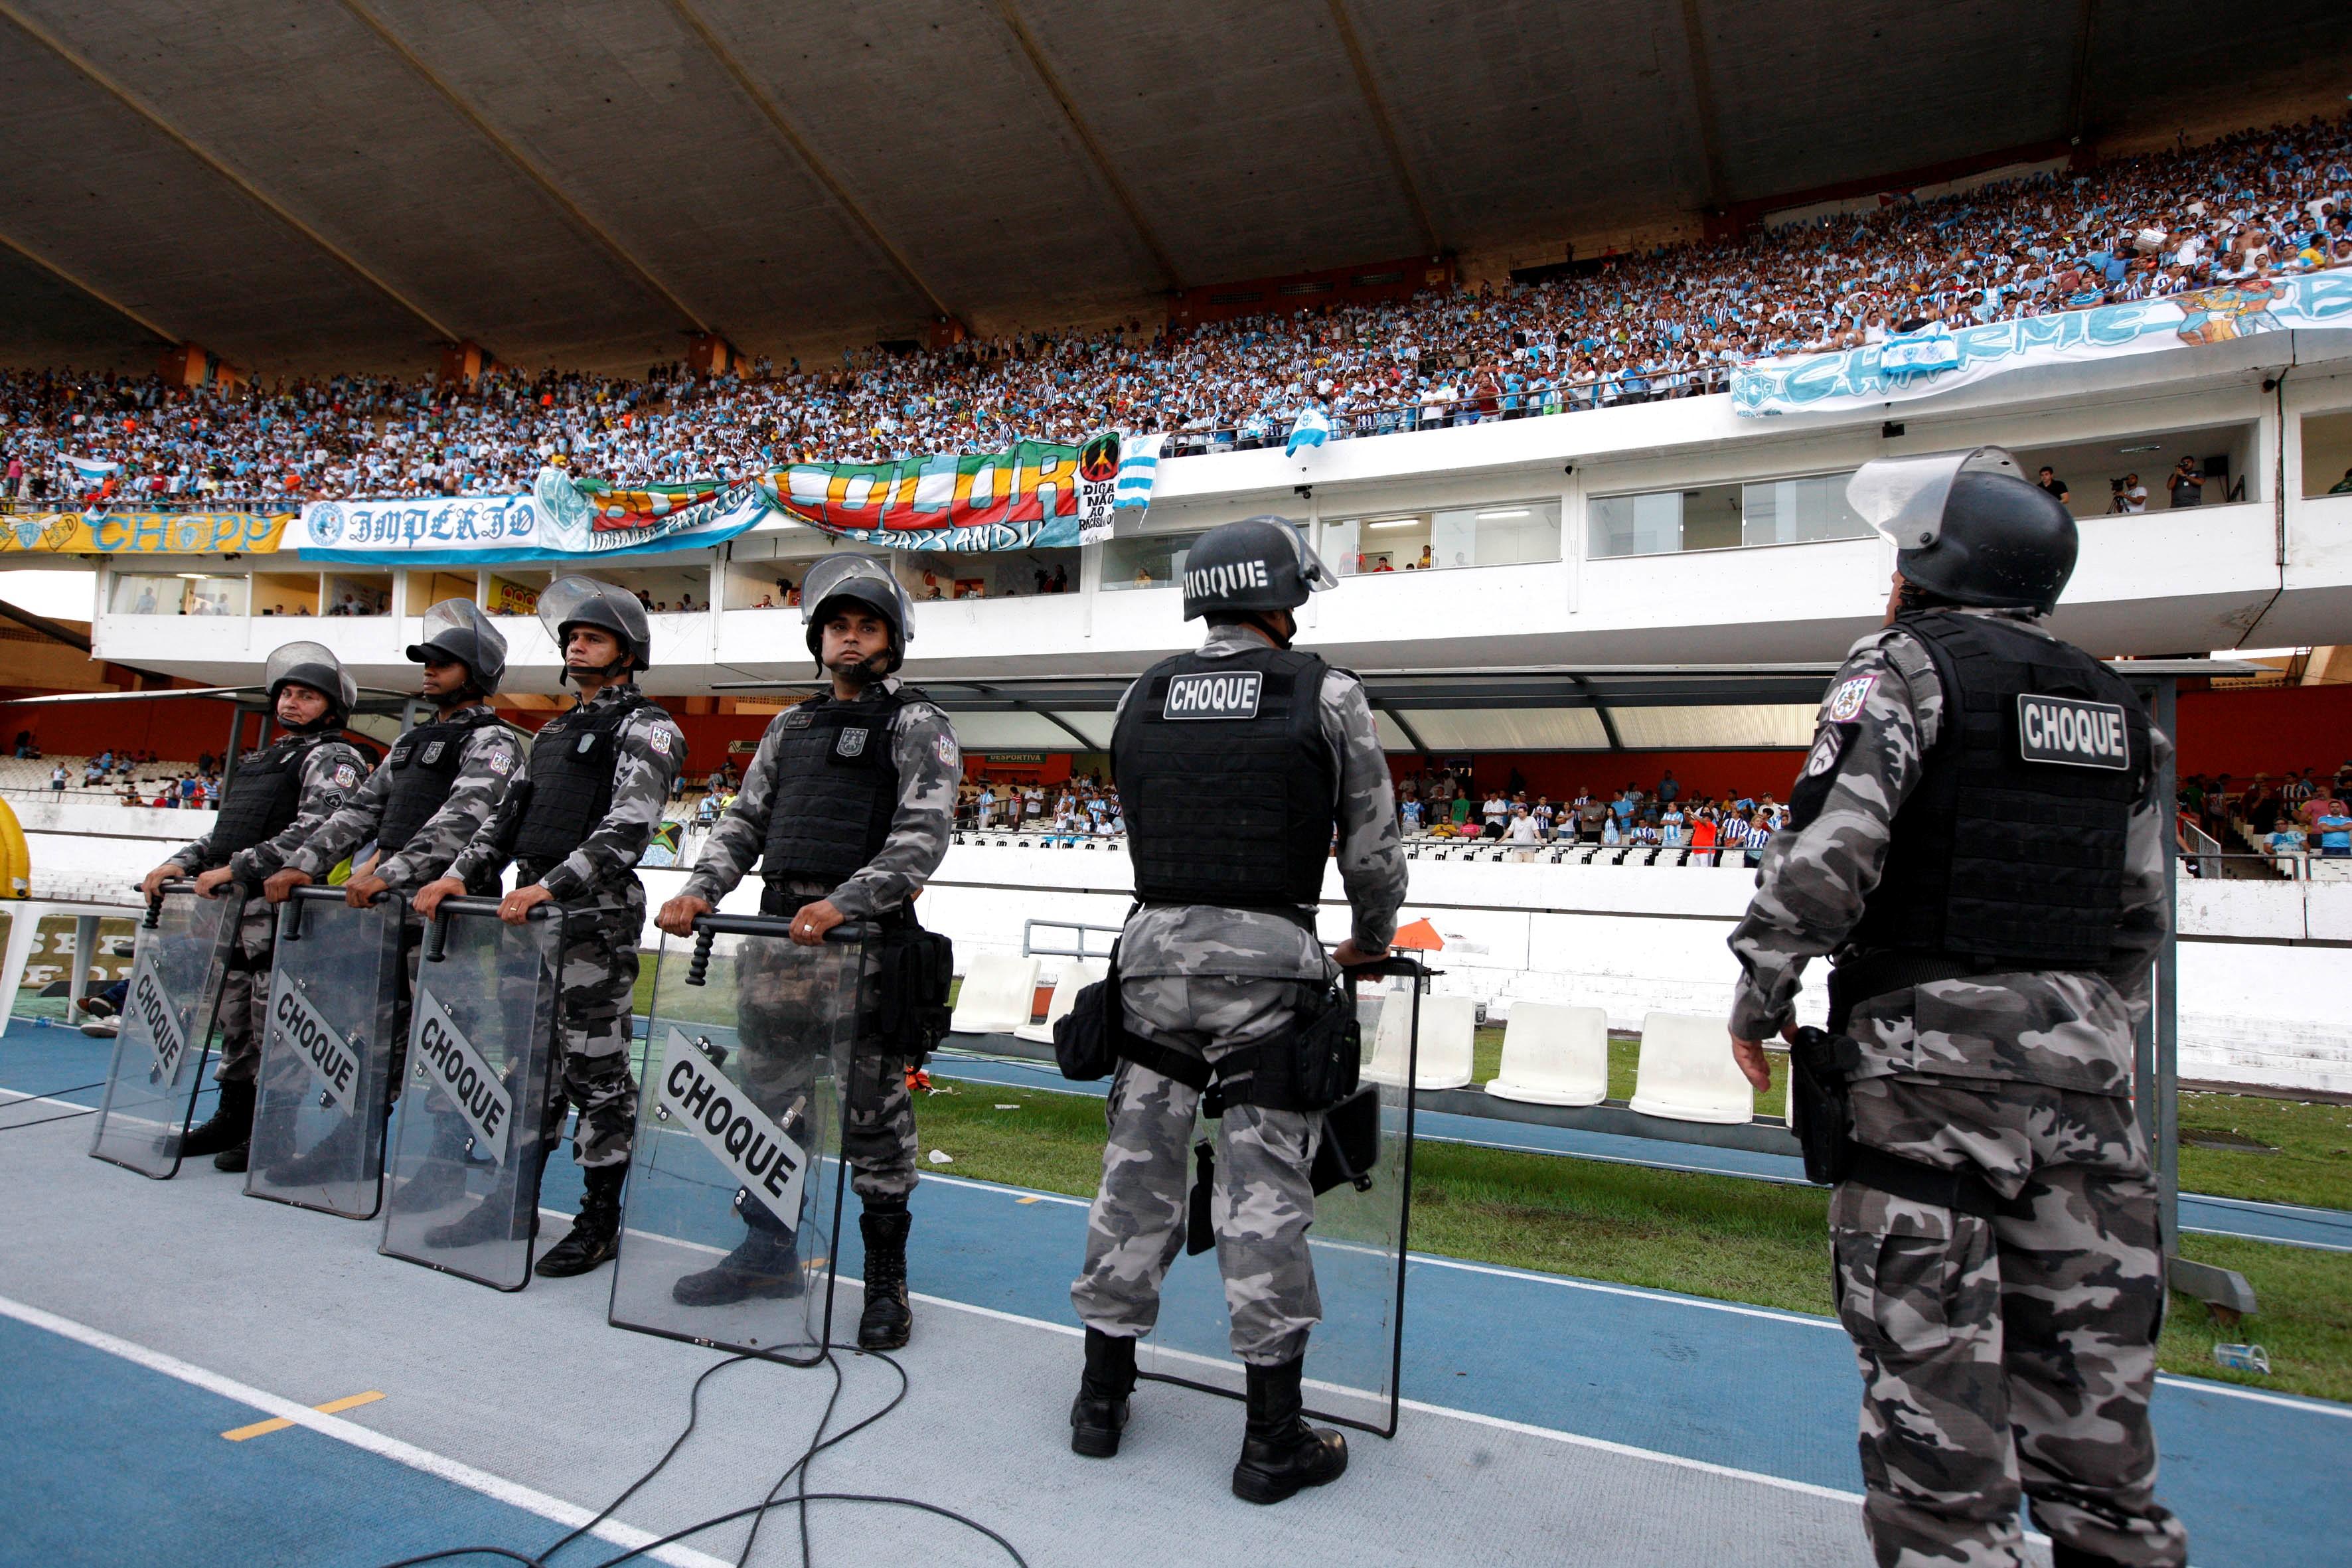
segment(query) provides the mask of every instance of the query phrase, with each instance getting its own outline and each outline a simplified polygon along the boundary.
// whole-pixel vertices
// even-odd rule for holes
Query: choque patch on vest
[[[2116,704],[2020,692],[2017,698],[2020,754],[2023,762],[2126,771],[2131,767],[2129,731],[2124,709]]]
[[[1177,675],[1170,678],[1160,717],[1166,720],[1253,720],[1258,712],[1263,679],[1261,671],[1240,670],[1232,672],[1204,672]]]

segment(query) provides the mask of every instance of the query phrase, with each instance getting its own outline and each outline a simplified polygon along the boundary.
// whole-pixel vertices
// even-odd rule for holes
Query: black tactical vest
[[[474,730],[501,721],[486,709],[459,719],[420,725],[398,738],[386,763],[394,776],[377,831],[377,843],[385,858],[398,853],[445,803],[454,784],[466,744]]]
[[[845,880],[881,850],[897,808],[900,782],[892,754],[891,728],[900,710],[921,694],[904,688],[897,691],[876,690],[878,700],[843,704],[828,691],[777,716],[772,792],[761,873],[771,884],[797,880],[835,886]]]
[[[293,822],[299,810],[305,763],[313,749],[338,737],[333,731],[288,735],[235,762],[210,842],[211,850],[223,861],[238,852],[271,839]]]
[[[1187,652],[1155,664],[1134,686],[1114,731],[1110,761],[1128,826],[1137,897],[1144,902],[1249,908],[1311,907],[1318,903],[1334,828],[1338,778],[1319,719],[1319,693],[1327,666],[1312,654],[1265,647],[1217,658]]]
[[[577,706],[552,720],[535,735],[529,763],[530,796],[518,828],[511,854],[516,861],[544,865],[562,860],[578,847],[611,808],[617,762],[617,733],[635,713],[656,704],[632,687],[625,699],[604,707]]]
[[[1894,826],[1885,869],[1849,942],[1857,952],[1895,952],[1960,960],[1980,970],[2062,970],[2099,966],[2110,957],[2122,907],[2128,819],[2153,768],[2149,725],[2137,696],[2093,657],[2000,619],[1930,610],[1902,616],[1897,624],[1919,638],[1932,657],[1945,695],[1942,731]]]

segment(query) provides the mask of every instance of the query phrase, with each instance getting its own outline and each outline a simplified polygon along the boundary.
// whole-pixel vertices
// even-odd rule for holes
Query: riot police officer
[[[347,903],[362,909],[387,891],[406,895],[439,878],[495,811],[522,771],[522,747],[517,732],[499,720],[488,702],[505,671],[506,640],[478,606],[469,600],[449,599],[432,605],[424,617],[423,640],[406,648],[406,658],[424,666],[420,694],[435,707],[434,720],[404,733],[348,803],[273,867],[268,845],[255,851],[268,900],[277,904],[372,842],[374,851],[344,887]],[[403,1186],[394,1203],[405,1212],[421,1212],[453,1201],[463,1186],[463,1121],[443,1116],[436,1154]],[[396,1095],[407,1033],[407,994],[424,922],[412,910],[405,937],[407,976],[389,1033],[394,1055],[388,1079]],[[332,1137],[268,1175],[278,1184],[299,1184],[341,1168],[348,1153]],[[494,895],[499,886],[494,871],[468,888],[477,896]]]
[[[1338,973],[1315,935],[1315,915],[1334,837],[1353,927],[1335,956],[1344,965],[1384,956],[1407,884],[1390,776],[1360,682],[1292,646],[1296,608],[1336,581],[1286,519],[1262,516],[1212,530],[1188,553],[1182,579],[1184,617],[1210,622],[1202,647],[1157,663],[1122,695],[1110,759],[1129,828],[1138,903],[1116,950],[1125,1029],[1181,1078],[1134,1059],[1121,1061],[1108,1100],[1108,1138],[1073,1303],[1086,1328],[1086,1366],[1071,1415],[1074,1451],[1101,1458],[1117,1453],[1135,1374],[1136,1340],[1156,1323],[1160,1286],[1185,1229],[1185,1157],[1203,1083],[1228,1058],[1293,1039]],[[1311,1173],[1322,1113],[1252,1104],[1247,1076],[1222,1081],[1217,1177],[1223,1188],[1217,1237],[1234,1353],[1245,1365],[1248,1417],[1232,1489],[1245,1500],[1268,1504],[1340,1476],[1348,1459],[1340,1434],[1305,1422],[1301,1389],[1304,1356],[1320,1310],[1306,1239],[1316,1212]]]
[[[221,1057],[215,1074],[220,1094],[213,1116],[177,1141],[181,1157],[212,1154],[216,1169],[242,1173],[247,1167],[275,939],[274,916],[258,894],[263,876],[356,790],[368,767],[368,756],[341,734],[357,698],[357,688],[332,651],[315,642],[296,642],[278,648],[266,664],[265,681],[274,717],[285,731],[278,740],[233,762],[214,830],[182,849],[142,880],[142,891],[152,900],[167,882],[194,874],[196,891],[210,898],[232,879],[247,894],[220,998]]]
[[[961,770],[959,744],[946,715],[896,677],[913,631],[911,605],[883,561],[839,554],[812,567],[802,587],[806,644],[832,688],[781,714],[768,726],[733,803],[715,827],[681,893],[663,906],[657,923],[681,937],[760,861],[762,914],[793,916],[793,940],[812,945],[842,921],[877,921],[883,933],[865,955],[872,990],[919,988],[922,977],[908,972],[909,954],[928,954],[944,1002],[944,939],[926,938],[913,923],[913,899],[947,853]],[[885,1037],[862,1018],[845,1083],[844,1147],[861,1204],[865,1294],[857,1342],[868,1351],[903,1347],[912,1330],[905,1269],[918,1139],[906,1073],[932,1041]],[[800,1275],[793,1242],[757,1203],[738,1202],[746,1239],[711,1268],[678,1280],[673,1293],[687,1305],[715,1305],[798,1289]],[[747,1015],[741,1037],[749,1086],[782,1114],[812,1064],[806,1055],[762,1051],[767,1036]],[[801,998],[762,998],[787,1010]]]
[[[2165,805],[2157,790],[2169,745],[2120,678],[2042,627],[2077,560],[2074,520],[1998,448],[1866,463],[1848,487],[1849,500],[1899,547],[1886,626],[1856,643],[1828,692],[1783,831],[1771,840],[1752,903],[1729,941],[1743,970],[1728,1024],[1738,1065],[1759,1089],[1769,1084],[1760,1041],[1789,1027],[1804,963],[1830,956],[1829,1015],[1846,1083],[1850,1173],[1833,1192],[1831,1226],[1840,1318],[1857,1345],[1865,1384],[1860,1434],[1867,1532],[1881,1564],[2021,1563],[2020,1489],[2063,1567],[2185,1563],[2186,1533],[2154,1495],[2157,1450],[2147,1412],[2165,1291],[2156,1185],[2131,1098],[2134,1026],[2148,1009],[2150,964],[2165,928]]]
[[[568,917],[547,1127],[561,1128],[565,1100],[578,1112],[572,1153],[583,1172],[583,1196],[572,1231],[537,1260],[536,1273],[551,1278],[582,1274],[611,1258],[617,1248],[620,1206],[634,1137],[636,1086],[630,1069],[631,1013],[645,913],[644,886],[635,873],[685,760],[686,740],[673,719],[635,685],[635,676],[650,667],[650,629],[642,604],[624,588],[580,576],[558,578],[541,597],[538,615],[564,657],[564,678],[580,688],[579,702],[538,731],[524,766],[526,787],[510,788],[500,806],[458,852],[445,874],[418,891],[415,906],[430,919],[444,899],[495,884],[502,867],[512,860],[519,885],[500,901],[499,918],[520,925],[539,904],[556,900]],[[506,1205],[482,1204],[457,1221],[425,1233],[428,1246],[456,1247],[495,1238],[510,1219]],[[535,1214],[519,1204],[511,1213],[514,1226],[534,1225]]]

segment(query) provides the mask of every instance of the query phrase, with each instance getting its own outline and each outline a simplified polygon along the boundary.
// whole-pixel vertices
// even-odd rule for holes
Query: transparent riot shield
[[[531,1277],[541,1171],[562,1126],[549,1116],[565,921],[557,905],[541,904],[521,926],[499,920],[496,899],[452,898],[442,903],[429,926],[415,983],[404,1079],[387,1156],[382,1252],[505,1290],[520,1290]]]
[[[374,1218],[381,1202],[385,1106],[394,1058],[405,903],[387,894],[367,909],[352,909],[339,888],[305,887],[281,906],[266,1024],[258,1066],[257,1107],[246,1187],[247,1194],[362,1220]]]
[[[1322,1317],[1310,1336],[1304,1372],[1306,1407],[1313,1416],[1390,1437],[1396,1433],[1414,1110],[1410,1087],[1417,1059],[1420,1000],[1428,974],[1415,960],[1396,957],[1346,972],[1361,1031],[1362,1083],[1378,1097],[1378,1155],[1371,1169],[1318,1194],[1307,1243]],[[1165,1279],[1157,1326],[1138,1346],[1138,1370],[1142,1376],[1239,1397],[1244,1390],[1244,1368],[1231,1352],[1227,1304],[1215,1250],[1180,1256]],[[1204,1119],[1195,1128],[1194,1142],[1218,1142],[1216,1129]]]
[[[156,1179],[170,1179],[179,1170],[178,1141],[190,1125],[230,955],[242,915],[243,897],[234,885],[216,898],[199,897],[185,882],[166,885],[166,896],[152,901],[137,933],[129,988],[90,1154]]]
[[[844,1174],[840,1152],[841,1099],[863,994],[866,927],[843,924],[813,947],[794,944],[786,918],[704,916],[691,951],[666,940],[657,958],[638,1126],[608,1318],[613,1325],[789,1361],[819,1354],[829,1337]]]

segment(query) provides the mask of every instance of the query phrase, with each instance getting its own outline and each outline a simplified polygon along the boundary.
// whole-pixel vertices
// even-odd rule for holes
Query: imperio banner
[[[534,561],[572,563],[718,544],[755,528],[797,521],[842,538],[897,549],[967,552],[1075,546],[1109,538],[1115,510],[1149,507],[1162,437],[1107,432],[1078,445],[1025,442],[999,453],[945,456],[875,464],[797,464],[753,477],[618,489],[553,468],[542,470],[528,496],[311,502],[285,542],[307,560],[428,565]]]

